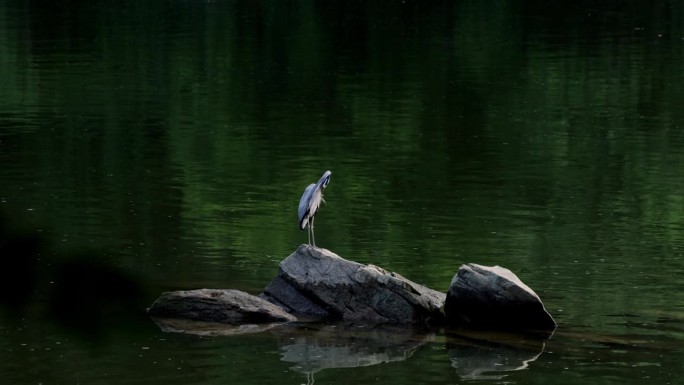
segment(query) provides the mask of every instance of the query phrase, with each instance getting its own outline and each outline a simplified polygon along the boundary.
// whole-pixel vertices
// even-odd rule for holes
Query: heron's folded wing
[[[309,203],[313,195],[314,189],[316,185],[315,184],[311,184],[307,186],[300,200],[298,210],[298,221],[301,229],[303,230],[306,226],[308,222],[308,218],[307,216],[309,209]]]

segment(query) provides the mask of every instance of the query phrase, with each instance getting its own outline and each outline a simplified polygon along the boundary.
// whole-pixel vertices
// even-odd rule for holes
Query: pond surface
[[[473,2],[365,4],[361,2],[177,1],[134,2],[0,2],[0,207],[4,220],[0,278],[0,382],[8,384],[122,383],[197,384],[235,383],[278,384],[421,383],[596,384],[679,383],[684,372],[684,6],[660,0],[652,4],[526,1],[489,5]],[[162,291],[201,288],[234,288],[258,294],[277,272],[279,262],[307,238],[296,226],[296,209],[303,188],[329,169],[334,173],[316,222],[316,243],[346,258],[378,265],[443,292],[461,263],[507,266],[538,293],[560,326],[549,341],[529,341],[517,336],[453,336],[313,325],[231,336],[208,330],[203,336],[164,332],[143,311]]]

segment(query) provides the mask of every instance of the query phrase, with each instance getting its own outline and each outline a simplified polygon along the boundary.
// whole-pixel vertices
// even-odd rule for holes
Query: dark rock
[[[293,324],[280,322],[272,323],[262,323],[232,324],[212,322],[208,322],[186,319],[150,317],[163,332],[190,334],[194,335],[214,337],[219,336],[231,336],[263,332],[285,325]]]
[[[197,289],[199,290],[167,292],[162,294],[151,306],[147,311],[151,316],[163,318],[181,319],[231,324],[255,324],[293,321],[297,319],[275,305],[260,298],[238,290]]]
[[[443,321],[443,314],[440,309],[445,299],[444,294],[415,283],[395,273],[392,273],[373,265],[364,265],[344,259],[328,250],[302,244],[296,251],[281,262],[278,275],[265,289],[262,297],[296,315],[316,319],[339,320],[372,324],[383,323],[424,325]]]
[[[534,291],[527,286],[514,274],[509,270],[498,266],[490,267],[473,264],[468,264],[460,267],[457,273],[452,280],[444,306],[444,311],[449,325],[516,331],[553,331],[556,327],[556,323],[544,307],[540,299]]]

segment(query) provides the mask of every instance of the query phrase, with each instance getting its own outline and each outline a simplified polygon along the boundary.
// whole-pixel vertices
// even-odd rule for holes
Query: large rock
[[[275,305],[260,298],[238,290],[197,289],[197,290],[165,292],[151,306],[147,311],[151,316],[163,318],[182,319],[198,321],[231,324],[256,324],[294,321],[296,318]]]
[[[447,295],[444,310],[449,325],[516,331],[541,331],[546,332],[555,330],[557,324],[546,310],[538,295],[509,270],[498,266],[490,267],[473,264],[468,264],[460,267],[457,273],[453,278]]]
[[[299,317],[306,317],[315,319],[340,320],[371,324],[383,323],[423,325],[442,322],[443,318],[441,308],[445,298],[444,294],[415,283],[395,273],[390,272],[373,265],[365,265],[344,259],[327,250],[302,244],[296,251],[281,262],[278,275],[265,289],[262,297],[284,308],[289,312]]]

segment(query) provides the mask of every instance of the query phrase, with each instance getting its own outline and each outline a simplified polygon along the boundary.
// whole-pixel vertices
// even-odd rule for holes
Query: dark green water
[[[508,2],[491,6],[475,2],[365,4],[358,2],[84,1],[0,2],[0,205],[12,234],[37,234],[46,245],[36,255],[2,254],[0,318],[0,382],[10,384],[205,383],[306,384],[309,371],[319,384],[574,383],[612,384],[679,383],[684,372],[684,9],[678,2],[566,2]],[[331,330],[270,331],[242,336],[198,336],[162,332],[143,311],[163,291],[204,287],[235,288],[257,294],[277,272],[278,263],[307,238],[297,227],[296,210],[301,191],[329,168],[334,173],[316,224],[317,243],[347,258],[382,266],[435,289],[445,290],[460,264],[471,262],[508,267],[539,294],[560,326],[553,338],[544,342],[490,337],[496,344],[443,336]],[[85,301],[75,295],[98,287]]]

